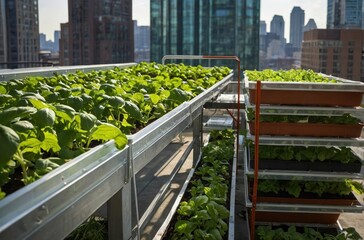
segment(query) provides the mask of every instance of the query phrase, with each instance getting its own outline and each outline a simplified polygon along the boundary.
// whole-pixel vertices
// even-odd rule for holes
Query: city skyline
[[[306,20],[305,24],[307,23],[308,19],[313,18],[317,24],[317,28],[326,28],[327,0],[308,1],[306,0],[278,0],[274,1],[268,0],[261,0],[261,14],[260,19],[267,22],[267,30],[269,33],[270,29],[269,24],[274,15],[282,15],[285,22],[285,37],[289,40],[289,34],[290,24],[289,20],[291,11],[294,6],[300,6],[305,12]],[[47,35],[47,40],[53,40],[53,34],[55,30],[60,30],[60,24],[68,22],[68,0],[39,0],[39,32]],[[133,19],[137,20],[139,26],[146,25],[150,25],[150,23],[149,0],[133,0]]]

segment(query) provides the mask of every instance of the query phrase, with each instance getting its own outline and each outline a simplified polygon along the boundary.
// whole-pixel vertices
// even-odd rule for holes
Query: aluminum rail
[[[275,105],[261,104],[260,109],[260,113],[263,115],[291,115],[314,116],[340,116],[346,113],[351,114],[355,116],[362,117],[364,116],[364,109],[361,107],[329,107],[299,106],[279,105]],[[252,108],[250,109],[255,109],[255,104],[250,103],[249,98],[246,93],[244,96],[245,104],[247,109]]]
[[[0,70],[0,81],[7,81],[13,79],[19,79],[31,76],[40,76],[47,77],[54,76],[54,73],[61,74],[65,74],[77,71],[82,71],[87,72],[95,70],[104,70],[111,69],[115,67],[124,68],[136,65],[136,63],[123,63],[121,64],[110,64],[90,65],[86,65],[68,66],[46,67],[36,68],[32,68],[12,69]]]
[[[121,151],[115,148],[113,140],[108,143],[95,147],[84,154],[61,166],[37,181],[19,190],[0,201],[0,239],[61,239],[65,237],[70,233],[126,184],[123,180],[126,170],[129,146]]]
[[[359,201],[357,205],[346,206],[336,205],[301,204],[281,203],[268,203],[256,202],[256,211],[284,212],[317,213],[342,213],[346,212],[355,213],[360,213],[364,211],[364,207]],[[249,193],[248,180],[246,174],[244,177],[244,187],[245,203],[247,208],[252,208],[252,202],[249,198]]]
[[[360,173],[330,172],[312,171],[284,170],[262,170],[264,169],[258,171],[260,179],[279,179],[284,180],[282,179],[288,180],[292,179],[299,180],[313,180],[332,181],[346,179],[364,179],[364,173]],[[254,175],[254,170],[249,166],[248,162],[251,161],[248,155],[248,151],[245,147],[244,156],[245,160],[244,163],[244,175]]]
[[[323,83],[301,82],[279,82],[265,81],[261,81],[262,85],[262,89],[267,90],[289,90],[312,91],[329,91],[360,92],[364,92],[364,83],[357,81],[351,81],[338,78],[335,78],[331,76],[326,76],[336,80],[341,83],[327,83],[321,84]],[[256,89],[256,81],[249,81],[249,79],[245,74],[244,80],[246,89]]]

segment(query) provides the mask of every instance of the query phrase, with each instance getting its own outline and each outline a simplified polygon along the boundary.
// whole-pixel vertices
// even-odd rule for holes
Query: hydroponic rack
[[[217,96],[231,81],[232,81],[233,75],[232,73],[190,101],[182,104],[135,134],[128,136],[129,143],[121,152],[115,148],[113,140],[96,147],[65,164],[33,183],[19,190],[0,201],[0,239],[63,239],[97,210],[103,206],[107,206],[109,239],[127,239],[139,237],[141,228],[145,225],[149,215],[156,206],[151,206],[144,215],[139,218],[135,185],[135,175],[169,144],[171,140],[188,127],[193,125],[193,141],[187,151],[193,151],[195,162],[199,156],[201,145],[202,110],[204,104]],[[1,80],[17,79],[32,75],[43,76],[51,76],[55,72],[60,74],[77,71],[88,71],[106,69],[116,67],[125,68],[135,64],[102,65],[33,69],[12,70],[8,72],[1,72]],[[162,196],[158,195],[153,202],[157,202]],[[183,161],[188,157],[185,153]]]

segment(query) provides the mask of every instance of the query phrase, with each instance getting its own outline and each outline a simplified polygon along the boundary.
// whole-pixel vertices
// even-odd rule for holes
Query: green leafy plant
[[[257,239],[261,240],[282,239],[310,240],[357,240],[362,239],[361,237],[354,228],[345,228],[336,234],[320,233],[319,229],[315,229],[310,227],[303,227],[303,231],[297,231],[296,226],[292,225],[287,228],[280,227],[274,228],[270,226],[258,226],[256,229],[256,233]]]
[[[261,71],[253,70],[246,70],[244,74],[248,77],[249,81],[264,81],[287,82],[306,82],[329,83],[337,83],[339,82],[333,79],[330,79],[319,74],[314,72],[313,70],[296,69],[286,70],[277,70],[277,71],[270,69],[266,69]]]
[[[195,172],[195,180],[191,181],[191,186],[188,190],[192,197],[181,202],[176,214],[176,222],[172,229],[171,239],[223,239],[227,229],[227,220],[229,216],[229,212],[226,207],[229,182],[228,179],[229,174],[227,166],[234,155],[234,136],[232,130],[225,130],[221,131],[212,131],[210,134],[210,141],[208,145],[203,148],[203,154],[200,165]]]
[[[25,185],[33,182],[52,170],[85,152],[97,145],[111,140],[115,140],[115,146],[119,149],[123,149],[127,143],[127,134],[133,134],[151,122],[167,113],[183,102],[189,100],[222,79],[230,73],[230,69],[225,67],[204,68],[200,66],[186,66],[182,64],[172,64],[164,65],[153,63],[141,63],[125,69],[116,68],[108,70],[85,72],[79,71],[67,74],[56,74],[50,77],[29,76],[23,79],[16,79],[0,83],[0,193],[0,199],[9,193],[9,183],[15,174],[19,173],[23,176],[20,181]]]

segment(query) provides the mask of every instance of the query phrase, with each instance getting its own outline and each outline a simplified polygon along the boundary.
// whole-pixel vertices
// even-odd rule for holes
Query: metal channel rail
[[[201,112],[204,104],[219,94],[231,81],[233,75],[232,73],[199,95],[194,99],[181,105],[133,135],[128,136],[129,142],[127,147],[120,151],[115,148],[113,140],[96,147],[65,164],[35,182],[30,184],[0,201],[0,239],[63,239],[103,205],[107,205],[109,239],[129,239],[138,237],[140,228],[146,224],[139,221],[138,213],[133,212],[137,201],[134,175],[145,166],[160,152],[165,148],[172,139],[192,124],[194,128],[194,149],[197,155],[201,146],[197,140],[201,133]],[[85,67],[49,68],[36,71],[25,70],[13,71],[10,75],[0,71],[1,81],[33,75],[42,76],[51,76],[55,72],[64,74],[78,70],[87,71],[131,66],[135,64],[119,64],[115,65],[89,66]],[[142,219],[149,219],[146,215]]]

